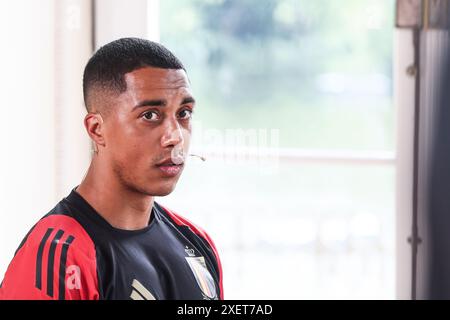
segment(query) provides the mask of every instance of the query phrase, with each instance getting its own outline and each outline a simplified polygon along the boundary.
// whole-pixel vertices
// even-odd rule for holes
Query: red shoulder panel
[[[6,272],[0,291],[0,299],[52,300],[99,299],[96,256],[95,246],[92,240],[82,226],[72,217],[57,214],[48,216],[40,220],[28,236],[22,247],[17,251]]]

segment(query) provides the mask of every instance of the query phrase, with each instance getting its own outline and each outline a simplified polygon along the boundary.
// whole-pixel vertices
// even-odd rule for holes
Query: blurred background
[[[2,104],[0,122],[0,277],[2,277],[19,243],[33,224],[81,181],[89,165],[91,146],[82,124],[85,111],[82,100],[82,71],[91,54],[102,45],[120,37],[135,36],[161,42],[176,54],[186,66],[198,104],[194,117],[194,137],[192,152],[206,156],[207,162],[191,159],[174,193],[158,201],[205,228],[215,241],[221,255],[224,271],[225,298],[231,299],[409,299],[411,289],[411,249],[407,240],[411,227],[414,102],[414,79],[404,71],[413,61],[412,30],[395,28],[396,1],[392,0],[168,0],[15,0],[0,2],[0,32],[2,43],[0,58]]]

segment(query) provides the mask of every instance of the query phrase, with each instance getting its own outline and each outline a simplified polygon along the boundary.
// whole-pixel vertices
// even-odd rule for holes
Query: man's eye
[[[144,119],[145,120],[150,121],[154,121],[158,120],[158,114],[154,111],[149,111],[145,112],[142,116]]]
[[[182,119],[190,119],[192,117],[192,113],[194,113],[190,110],[185,109],[185,110],[180,111],[179,116]]]

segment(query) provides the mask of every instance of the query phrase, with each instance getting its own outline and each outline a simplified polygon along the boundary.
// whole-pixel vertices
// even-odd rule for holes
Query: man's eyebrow
[[[182,104],[187,104],[191,103],[195,104],[196,101],[195,100],[193,97],[189,96],[190,97],[186,97],[182,100],[181,104],[184,105]]]
[[[166,101],[162,99],[155,99],[153,100],[144,100],[138,103],[133,109],[133,110],[137,108],[148,106],[164,106],[166,105]]]
[[[167,105],[167,104],[166,100],[162,99],[153,99],[151,100],[144,100],[138,103],[133,109],[134,110],[138,108],[148,106],[152,106],[163,107]],[[186,97],[182,100],[181,105],[192,103],[195,103],[195,99],[193,97],[189,96],[190,97]]]

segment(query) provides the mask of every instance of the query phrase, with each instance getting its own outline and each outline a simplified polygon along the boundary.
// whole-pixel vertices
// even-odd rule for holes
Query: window
[[[226,299],[253,299],[374,298],[391,299],[395,297],[395,258],[394,254],[395,198],[395,154],[394,131],[395,117],[392,94],[392,54],[394,1],[360,0],[339,1],[329,0],[312,1],[304,0],[194,0],[184,1],[166,0],[159,3],[159,21],[160,41],[176,53],[186,66],[198,104],[194,117],[195,123],[192,151],[206,155],[207,162],[192,158],[174,193],[158,200],[208,229],[219,248],[223,259]]]

